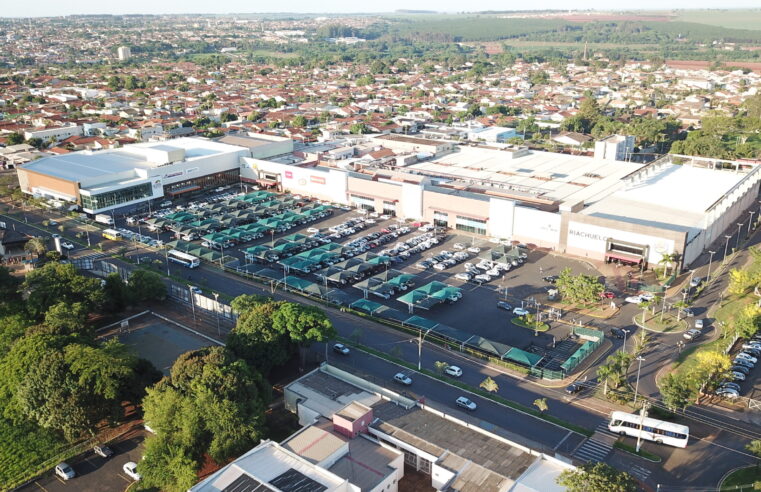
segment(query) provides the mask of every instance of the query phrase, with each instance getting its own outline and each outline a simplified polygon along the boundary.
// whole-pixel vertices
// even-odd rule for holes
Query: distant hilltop
[[[398,9],[394,12],[396,13],[411,14],[434,14],[438,13],[437,11],[429,10],[424,10],[402,9]]]

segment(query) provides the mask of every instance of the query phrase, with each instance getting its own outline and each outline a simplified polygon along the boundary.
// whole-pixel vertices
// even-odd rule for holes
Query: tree
[[[729,273],[730,277],[728,288],[729,293],[735,295],[744,295],[759,282],[759,276],[745,269],[740,270],[736,269],[732,269]]]
[[[131,271],[127,282],[129,295],[132,304],[144,301],[158,300],[163,301],[167,295],[167,287],[160,275],[151,271],[139,269]]]
[[[143,463],[152,480],[162,478],[162,483],[154,484],[164,489],[179,490],[186,485],[187,469],[191,468],[196,471],[205,454],[220,464],[248,450],[262,438],[265,407],[270,398],[268,386],[262,377],[245,362],[223,347],[208,347],[181,355],[172,366],[170,374],[148,391],[143,403],[145,418],[157,432],[157,436],[148,439]],[[159,471],[168,463],[174,463],[172,473]],[[149,443],[159,439],[163,442]]]
[[[539,409],[540,413],[544,413],[548,410],[548,406],[547,399],[545,398],[538,398],[534,400],[533,405],[537,407]]]
[[[227,339],[227,346],[234,353],[245,360],[254,367],[266,374],[274,367],[284,364],[293,353],[288,331],[281,326],[275,327],[273,323],[273,316],[283,303],[270,300],[267,302],[254,304],[243,312],[239,311],[240,305],[246,301],[242,300],[237,303],[239,316],[237,323]]]
[[[25,140],[23,135],[19,133],[13,133],[7,134],[6,140],[6,144],[10,146],[11,145],[15,145],[22,144]]]
[[[199,466],[198,461],[194,460],[182,446],[169,443],[167,438],[161,435],[146,440],[143,454],[144,458],[140,464],[141,480],[145,485],[155,487],[168,492],[184,492],[190,489],[198,480],[196,471]]]
[[[556,282],[556,286],[564,302],[574,304],[589,304],[599,302],[601,293],[604,291],[604,286],[600,283],[598,278],[593,276],[582,274],[573,276],[570,267],[562,270]]]
[[[277,331],[288,332],[291,342],[298,345],[301,357],[302,368],[305,361],[306,349],[314,342],[323,342],[336,336],[336,332],[332,323],[327,317],[324,311],[314,306],[309,306],[290,302],[282,304],[272,317],[272,326]]]
[[[754,455],[757,459],[761,460],[761,440],[754,440],[745,446],[745,449]],[[761,463],[761,461],[757,461],[757,468]]]
[[[49,308],[45,315],[44,324],[55,333],[62,335],[80,333],[85,333],[88,331],[86,325],[88,313],[87,309],[83,303],[79,302],[70,303],[60,302]]]
[[[103,305],[104,295],[98,279],[84,277],[78,273],[72,264],[49,263],[28,273],[22,285],[22,289],[27,293],[26,307],[31,316],[36,319],[41,320],[48,309],[55,304],[62,302],[69,304],[80,302],[84,305],[88,312],[99,309]]]
[[[449,364],[445,362],[440,361],[436,361],[434,364],[434,368],[436,372],[439,376],[443,375],[446,370],[449,366]]]
[[[114,313],[121,312],[126,306],[129,300],[129,293],[126,284],[118,273],[111,273],[105,278],[105,282],[103,287],[104,297],[104,311]]]
[[[495,393],[499,391],[499,387],[497,383],[490,377],[485,378],[480,384],[480,388],[486,391],[491,393]]]
[[[47,250],[47,246],[44,240],[40,237],[35,237],[26,242],[24,248],[26,252],[33,254],[38,258],[44,255]]]
[[[717,350],[713,351],[704,350],[706,351],[700,351],[695,354],[697,365],[693,373],[694,377],[699,380],[706,381],[711,379],[715,376],[720,376],[728,372],[732,364],[729,355]]]
[[[567,488],[568,492],[636,492],[638,489],[637,483],[633,477],[625,472],[621,472],[606,463],[595,462],[586,463],[575,469],[564,470],[556,480],[558,484]]]
[[[291,126],[298,128],[302,128],[306,126],[307,124],[307,119],[302,115],[297,115],[291,122]]]
[[[370,132],[370,130],[368,126],[364,123],[355,123],[350,126],[350,133],[352,134],[356,134],[363,135]]]
[[[688,376],[677,373],[669,373],[659,381],[659,390],[667,407],[671,410],[683,410],[695,399],[697,392],[696,381]]]

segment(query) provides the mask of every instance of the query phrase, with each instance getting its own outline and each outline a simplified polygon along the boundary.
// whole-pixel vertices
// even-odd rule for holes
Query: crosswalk
[[[606,423],[600,423],[597,427],[593,436],[589,438],[578,448],[574,451],[573,455],[579,459],[586,462],[594,461],[603,462],[613,449],[612,441],[607,443],[608,439],[602,439],[596,436],[609,436],[613,442],[617,437],[615,434],[609,431]]]
[[[645,482],[651,474],[651,471],[641,466],[637,465],[631,465],[627,471],[634,477],[640,481]]]

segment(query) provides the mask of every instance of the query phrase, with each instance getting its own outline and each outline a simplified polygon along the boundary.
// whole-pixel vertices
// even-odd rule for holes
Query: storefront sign
[[[293,177],[293,172],[291,171],[285,171],[285,177],[288,179],[292,179]]]
[[[162,177],[165,179],[173,177],[180,176],[183,174],[183,171],[178,171],[180,172],[169,173],[171,174],[166,174]]]
[[[313,183],[318,184],[322,184],[322,185],[326,184],[326,180],[324,177],[314,176],[310,176],[310,181]]]
[[[595,240],[598,241],[606,241],[607,237],[603,237],[602,235],[590,232],[575,230],[569,229],[568,233],[570,236],[574,236],[582,238]]]

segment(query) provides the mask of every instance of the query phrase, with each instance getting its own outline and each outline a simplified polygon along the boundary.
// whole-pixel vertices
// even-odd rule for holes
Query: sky
[[[291,0],[287,2],[264,2],[260,0],[224,0],[213,2],[206,0],[133,0],[118,2],[110,2],[106,0],[75,0],[71,2],[63,2],[59,0],[39,0],[32,2],[7,1],[0,11],[1,17],[28,17],[57,16],[77,14],[118,14],[229,13],[304,12],[320,13],[389,12],[398,9],[435,10],[441,12],[461,12],[465,7],[469,11],[521,9],[569,9],[580,10],[587,9],[610,10],[613,5],[617,10],[632,9],[646,9],[761,8],[761,0],[731,0],[724,2],[713,0],[621,0],[612,5],[610,0],[539,0],[521,4],[496,0],[481,0],[471,3],[452,0],[420,0],[413,2],[402,0],[388,0],[381,2],[357,2],[353,0]]]

